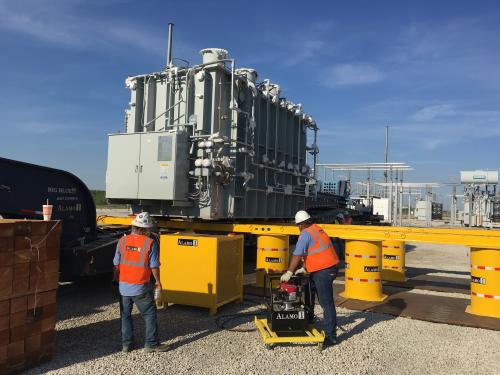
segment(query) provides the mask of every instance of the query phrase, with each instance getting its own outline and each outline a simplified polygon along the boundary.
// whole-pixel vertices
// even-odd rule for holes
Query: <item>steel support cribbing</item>
[[[363,242],[400,241],[409,242],[407,241],[447,244],[463,245],[471,248],[471,271],[472,279],[471,306],[467,311],[473,314],[484,316],[500,317],[498,305],[500,298],[496,274],[500,268],[500,231],[487,230],[397,227],[324,224],[319,224],[330,237],[334,237]],[[289,224],[226,223],[194,222],[176,220],[168,220],[159,218],[158,226],[162,228],[243,233],[271,236],[299,235],[299,230],[297,226]],[[133,218],[129,217],[120,217],[100,216],[97,221],[101,225],[130,225]],[[481,276],[475,276],[480,271],[495,272],[492,278],[489,272],[487,277]],[[475,253],[480,254],[488,254],[476,261]],[[371,294],[375,300],[381,297],[378,292]],[[483,283],[474,281],[483,279],[494,281]],[[382,257],[381,246],[380,251],[377,256]],[[478,267],[488,267],[483,269]]]

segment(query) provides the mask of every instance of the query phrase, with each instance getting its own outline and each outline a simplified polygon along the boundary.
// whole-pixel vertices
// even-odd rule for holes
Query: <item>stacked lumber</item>
[[[38,364],[51,358],[56,318],[56,290],[58,286],[59,274],[59,261],[61,226],[60,222],[52,221],[0,220],[0,375],[16,372]]]

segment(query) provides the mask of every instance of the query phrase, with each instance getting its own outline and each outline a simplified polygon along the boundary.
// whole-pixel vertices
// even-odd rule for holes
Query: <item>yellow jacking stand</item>
[[[256,286],[265,287],[265,274],[272,271],[283,273],[287,270],[288,266],[289,250],[289,236],[280,236],[258,235],[257,237]],[[272,285],[276,287],[279,283],[279,280],[275,280]]]
[[[322,350],[325,337],[325,335],[323,331],[320,332],[311,325],[308,330],[304,331],[303,336],[283,336],[285,335],[278,336],[275,332],[271,330],[267,323],[267,319],[259,319],[255,316],[254,321],[261,335],[265,345],[266,349],[271,349],[273,344],[286,343],[310,343],[317,344],[319,350]]]
[[[472,314],[496,318],[500,318],[500,251],[493,249],[471,248],[470,254],[471,268],[471,304],[467,307],[466,312]]]

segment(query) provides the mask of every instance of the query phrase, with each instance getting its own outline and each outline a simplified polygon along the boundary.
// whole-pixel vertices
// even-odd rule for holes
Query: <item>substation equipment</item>
[[[416,205],[416,214],[417,220],[426,221],[430,215],[431,220],[442,220],[443,216],[443,204],[432,200],[427,199],[427,194],[426,197],[417,200]]]
[[[497,195],[496,186],[499,181],[499,176],[498,171],[486,171],[479,170],[475,171],[460,171],[461,181],[464,190],[463,195],[464,211],[464,225],[471,227],[491,226],[495,223],[500,223],[500,195]]]
[[[350,196],[351,175],[357,172],[367,172],[366,181],[358,181],[356,190],[349,200],[355,211],[368,211],[373,216],[381,217],[384,222],[399,226],[403,226],[403,213],[405,209],[408,222],[411,218],[412,195],[420,195],[421,189],[426,189],[425,197],[417,201],[416,213],[419,220],[426,220],[426,226],[431,226],[431,220],[442,220],[443,205],[432,200],[432,188],[439,187],[439,183],[421,183],[403,182],[403,173],[414,168],[404,163],[398,162],[387,162],[383,163],[358,163],[340,164],[318,163],[317,167],[323,169],[323,176],[321,181],[320,172],[318,178],[323,192],[334,192],[341,195],[346,191],[341,189],[342,185],[349,186],[349,191],[346,196]],[[378,171],[383,171],[387,182],[377,182],[373,176]],[[334,173],[345,172],[348,176],[342,176],[346,181],[333,182]],[[405,208],[405,195],[408,203]]]
[[[125,111],[125,132],[109,135],[106,183],[106,196],[110,202],[131,204],[134,214],[142,210],[161,216],[215,220],[248,218],[281,219],[292,217],[296,211],[304,208],[306,198],[315,190],[314,168],[318,151],[316,144],[317,125],[314,119],[303,111],[301,104],[296,104],[281,96],[281,86],[267,79],[259,83],[256,70],[249,68],[239,68],[225,49],[209,48],[200,51],[204,61],[193,67],[174,64],[169,42],[167,65],[162,71],[129,77],[125,81],[131,93],[130,105]]]

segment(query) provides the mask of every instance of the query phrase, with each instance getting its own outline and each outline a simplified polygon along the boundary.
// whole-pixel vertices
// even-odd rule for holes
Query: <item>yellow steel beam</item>
[[[319,224],[330,237],[337,237],[345,239],[378,241],[389,240],[410,241],[449,244],[457,244],[472,247],[500,249],[500,231],[494,230],[460,229],[427,228],[405,227],[348,225],[328,224]],[[162,228],[196,230],[275,235],[299,235],[299,230],[297,226],[291,224],[237,223],[224,223],[192,222],[180,220],[174,220],[158,219],[158,226]],[[98,225],[131,225],[132,217],[121,217],[101,216],[97,218]]]

